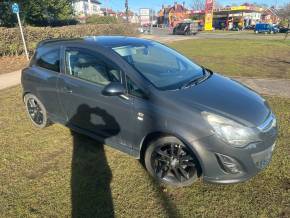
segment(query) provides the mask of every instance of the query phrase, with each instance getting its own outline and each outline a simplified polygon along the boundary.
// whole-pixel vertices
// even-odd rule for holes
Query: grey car
[[[250,179],[270,163],[277,136],[276,118],[265,100],[252,90],[237,82],[196,64],[171,48],[154,41],[131,37],[115,36],[99,36],[74,39],[55,39],[40,42],[28,67],[22,71],[23,98],[29,117],[35,126],[43,128],[53,123],[60,123],[79,133],[89,136],[141,160],[150,174],[159,181],[170,185],[181,186],[190,185],[200,177],[205,181],[215,183],[236,183]]]

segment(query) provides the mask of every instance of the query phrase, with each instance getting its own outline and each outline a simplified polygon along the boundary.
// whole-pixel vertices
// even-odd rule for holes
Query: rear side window
[[[54,49],[56,50],[52,50],[45,52],[37,52],[36,56],[35,65],[52,71],[59,72],[60,72],[60,53],[59,49]]]

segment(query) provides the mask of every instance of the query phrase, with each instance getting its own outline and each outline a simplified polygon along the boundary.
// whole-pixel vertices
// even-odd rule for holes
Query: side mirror
[[[125,89],[123,85],[119,82],[111,82],[111,83],[104,87],[103,91],[102,89],[102,94],[106,96],[119,96],[123,94],[125,94]]]

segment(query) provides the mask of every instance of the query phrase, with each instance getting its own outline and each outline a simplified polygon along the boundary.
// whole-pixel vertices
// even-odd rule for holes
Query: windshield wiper
[[[199,77],[195,77],[187,82],[183,85],[182,85],[180,89],[183,89],[189,87],[193,85],[196,85],[206,79],[207,77],[208,72],[207,71],[204,67],[202,67],[203,73],[203,75]]]

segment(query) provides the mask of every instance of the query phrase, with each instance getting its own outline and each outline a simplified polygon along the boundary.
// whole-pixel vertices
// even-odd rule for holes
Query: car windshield
[[[150,43],[135,45],[130,45],[115,47],[111,48],[117,53],[146,78],[156,87],[162,90],[168,90],[177,89],[181,87],[189,81],[203,77],[204,73],[202,68],[174,50],[167,47],[161,44],[153,42],[148,42]]]

